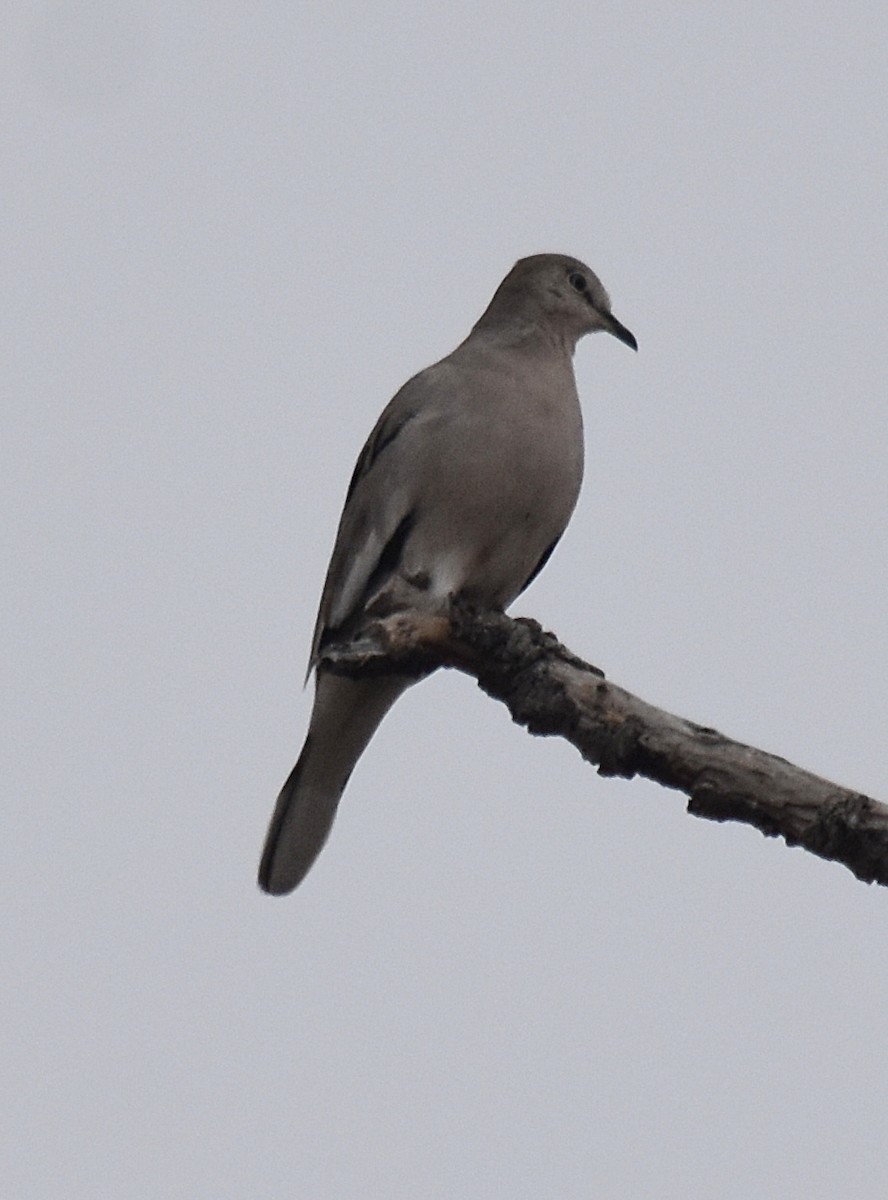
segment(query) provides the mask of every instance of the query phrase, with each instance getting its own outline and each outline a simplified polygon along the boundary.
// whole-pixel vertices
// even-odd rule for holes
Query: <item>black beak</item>
[[[601,315],[603,319],[605,329],[619,340],[637,352],[638,347],[637,340],[630,330],[621,323],[609,312],[602,312]]]

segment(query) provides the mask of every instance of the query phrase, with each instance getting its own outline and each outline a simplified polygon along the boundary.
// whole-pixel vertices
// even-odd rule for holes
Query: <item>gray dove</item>
[[[450,355],[411,378],[387,405],[361,452],[351,479],[323,591],[312,644],[309,671],[316,669],[315,698],[308,732],[300,757],[282,788],[270,824],[259,871],[259,885],[272,895],[288,893],[302,881],[327,839],[342,793],[357,761],[391,705],[417,677],[403,675],[349,679],[325,669],[320,657],[328,643],[347,641],[369,619],[401,610],[446,612],[452,597],[501,611],[511,604],[543,568],[569,521],[579,494],[583,471],[583,429],[572,359],[579,338],[602,329],[637,350],[636,338],[613,316],[608,295],[595,273],[575,258],[545,253],[520,260],[507,275],[468,337]]]

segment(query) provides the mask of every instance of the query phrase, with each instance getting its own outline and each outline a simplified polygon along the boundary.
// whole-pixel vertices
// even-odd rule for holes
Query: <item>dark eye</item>
[[[569,275],[569,283],[577,292],[584,293],[587,289],[587,281],[584,275],[578,272],[574,272]]]

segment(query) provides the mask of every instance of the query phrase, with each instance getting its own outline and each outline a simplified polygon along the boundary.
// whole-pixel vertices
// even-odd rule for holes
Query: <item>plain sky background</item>
[[[577,254],[600,274],[640,353],[601,336],[582,341],[575,360],[587,424],[587,479],[573,523],[543,575],[515,605],[640,696],[875,796],[888,797],[886,273],[888,17],[884,3],[620,4],[94,3],[10,5],[0,23],[4,622],[0,1194],[6,1200],[318,1198],[825,1198],[883,1196],[888,1186],[888,892],[748,829],[688,818],[681,797],[640,781],[601,781],[566,743],[528,738],[465,677],[438,675],[400,701],[355,772],[330,843],[301,890],[281,901],[260,895],[254,877],[267,818],[304,735],[311,693],[300,688],[320,588],[353,459],[379,411],[400,383],[461,340],[516,257],[545,250]]]

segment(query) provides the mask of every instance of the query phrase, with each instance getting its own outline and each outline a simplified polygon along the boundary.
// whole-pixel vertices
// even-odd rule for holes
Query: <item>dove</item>
[[[385,408],[361,452],[351,478],[323,590],[311,648],[309,671],[315,670],[315,696],[306,739],[298,760],[281,790],[270,823],[259,869],[259,887],[274,895],[289,893],[303,880],[327,840],[342,794],[357,762],[390,707],[418,678],[410,675],[343,676],[324,668],[324,646],[348,642],[368,621],[399,611],[446,612],[454,598],[504,611],[541,571],[565,530],[579,497],[584,465],[583,421],[573,367],[575,346],[584,335],[602,330],[637,350],[636,337],[612,314],[609,296],[597,276],[578,259],[558,254],[540,254],[520,259],[503,280],[467,338],[446,357],[409,379]]]

